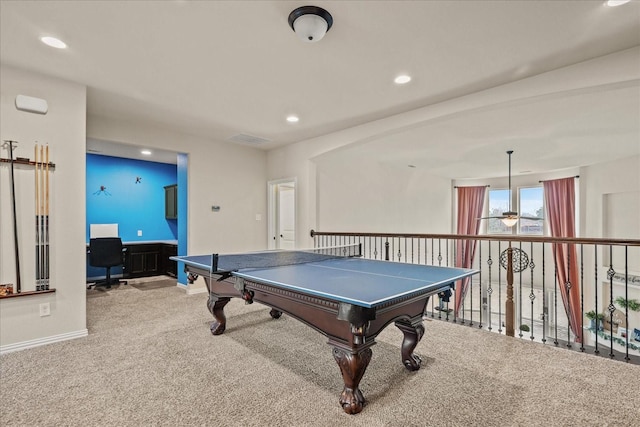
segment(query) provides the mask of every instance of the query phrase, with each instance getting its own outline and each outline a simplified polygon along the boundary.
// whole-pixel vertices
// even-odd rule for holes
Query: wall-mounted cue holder
[[[50,288],[50,242],[49,238],[50,218],[50,182],[49,175],[55,168],[55,164],[49,161],[49,145],[43,146],[36,143],[34,150],[34,160],[24,157],[14,157],[14,147],[19,141],[5,140],[3,145],[9,153],[9,158],[0,158],[0,163],[8,163],[11,169],[10,180],[13,222],[15,262],[15,288],[13,283],[0,284],[0,298],[8,298],[54,292],[56,288]],[[24,221],[19,223],[18,219],[25,218],[24,212],[19,212],[16,205],[14,165],[21,165],[32,166],[35,172],[35,222],[36,230],[35,261],[36,277],[35,290],[23,291],[21,275],[21,258],[19,248],[20,238],[19,227],[24,225]]]
[[[51,162],[45,163],[47,162],[37,162],[33,161],[28,158],[25,158],[19,157],[15,159],[14,159],[13,163],[16,164],[28,165],[33,166],[47,166],[48,164],[49,169],[55,169],[55,164]],[[11,163],[11,160],[7,158],[0,158],[0,162],[7,163]]]

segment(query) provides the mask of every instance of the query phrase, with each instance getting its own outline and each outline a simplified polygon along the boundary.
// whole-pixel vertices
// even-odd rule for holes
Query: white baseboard
[[[0,355],[3,354],[27,349],[49,344],[88,336],[88,330],[86,329],[47,337],[45,337],[17,343],[0,346]]]
[[[198,286],[194,284],[188,284],[186,285],[179,282],[177,282],[177,287],[185,291],[187,295],[193,295],[202,293],[206,293],[207,291],[206,287],[202,286]]]
[[[187,290],[187,294],[190,295],[205,293],[207,293],[207,289],[204,287],[197,287],[195,288],[191,288]]]

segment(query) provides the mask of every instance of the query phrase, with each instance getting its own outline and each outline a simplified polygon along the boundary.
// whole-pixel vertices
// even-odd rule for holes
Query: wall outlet
[[[50,314],[50,303],[46,302],[48,303],[41,303],[39,306],[40,317],[49,316]]]
[[[262,217],[262,215],[260,214],[256,214],[255,216],[255,220],[257,221],[261,221]]]
[[[137,232],[137,236],[142,236],[142,230],[138,230]]]

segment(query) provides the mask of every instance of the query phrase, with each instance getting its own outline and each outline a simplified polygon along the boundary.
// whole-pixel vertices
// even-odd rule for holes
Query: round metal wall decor
[[[518,273],[524,271],[529,265],[529,259],[527,253],[520,249],[516,248],[512,248],[513,272]],[[503,268],[507,269],[508,253],[508,247],[500,255],[500,264]]]

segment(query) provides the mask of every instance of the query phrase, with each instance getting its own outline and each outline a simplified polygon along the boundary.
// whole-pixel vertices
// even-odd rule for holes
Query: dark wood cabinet
[[[177,262],[169,259],[171,257],[177,255],[177,245],[163,244],[162,247],[162,254],[161,256],[163,265],[162,269],[164,273],[173,277],[177,277]]]
[[[125,271],[127,276],[132,278],[150,276],[158,274],[161,274],[159,267],[160,251],[160,244],[134,244],[132,245],[126,245],[127,249],[127,261]]]
[[[125,278],[133,278],[146,277],[158,275],[168,275],[173,277],[177,277],[177,262],[170,260],[170,257],[177,255],[177,244],[160,242],[156,243],[134,243],[130,242],[123,245],[125,249],[124,255],[125,259],[122,273]],[[104,269],[98,269],[89,266],[88,245],[87,248],[87,278],[96,279],[101,278],[104,273]],[[114,271],[114,274],[120,274],[120,271]]]
[[[172,185],[164,187],[165,193],[165,219],[177,219],[178,214],[177,191],[177,184]]]

